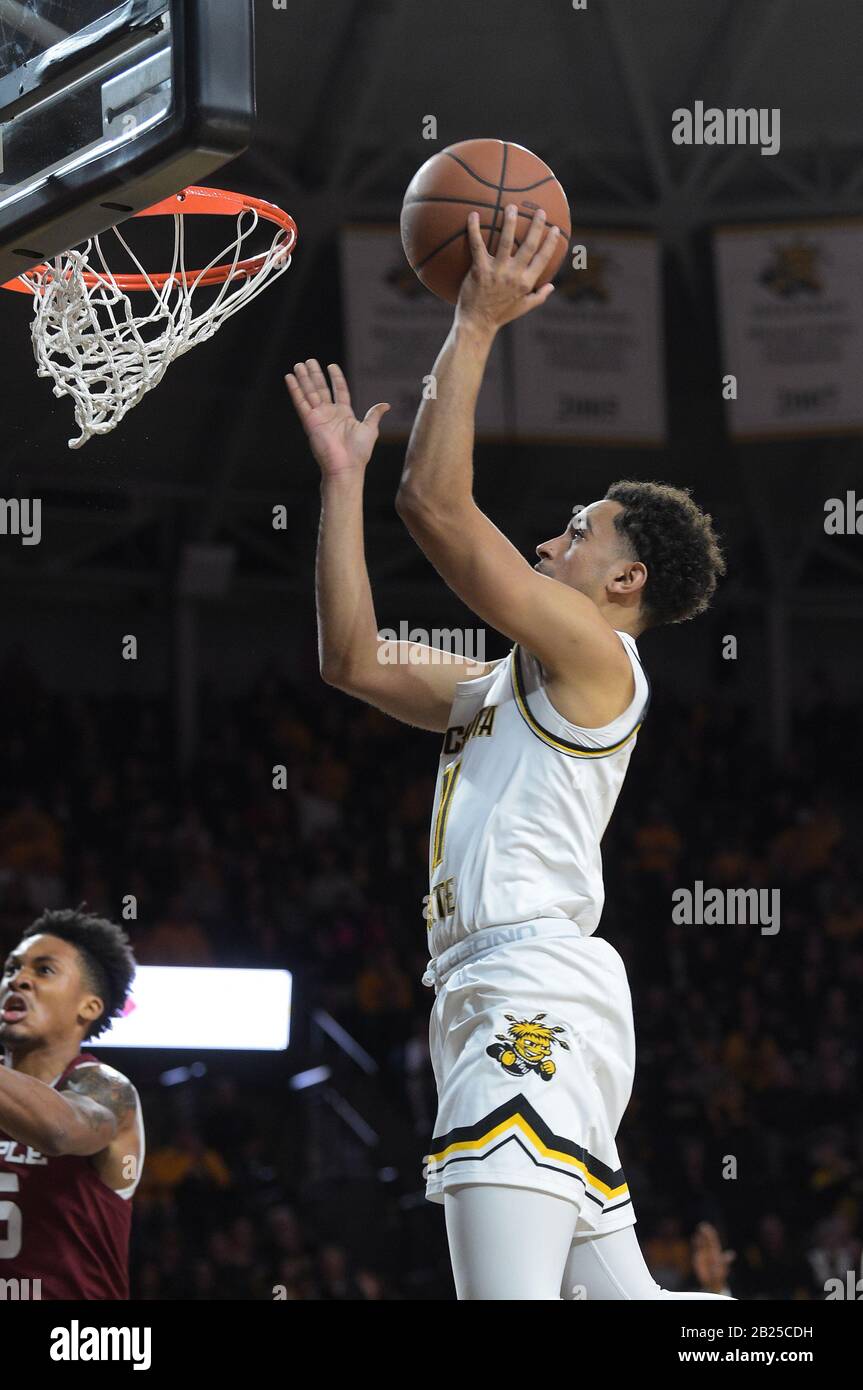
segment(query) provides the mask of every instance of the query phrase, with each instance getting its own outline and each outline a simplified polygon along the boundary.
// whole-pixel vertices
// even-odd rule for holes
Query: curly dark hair
[[[80,957],[83,976],[89,988],[103,1000],[105,1007],[102,1015],[91,1024],[84,1035],[84,1041],[99,1036],[109,1029],[113,1018],[121,1016],[135,975],[136,966],[129,938],[120,926],[108,920],[84,911],[84,903],[77,909],[46,910],[22,933],[22,941],[41,932],[50,933],[75,947]]]
[[[647,627],[684,622],[704,612],[709,605],[719,577],[725,574],[725,560],[709,514],[702,511],[693,500],[689,490],[655,482],[620,480],[607,489],[606,498],[618,502],[625,509],[614,517],[615,528],[626,540],[633,557],[644,563],[648,573],[641,613]]]

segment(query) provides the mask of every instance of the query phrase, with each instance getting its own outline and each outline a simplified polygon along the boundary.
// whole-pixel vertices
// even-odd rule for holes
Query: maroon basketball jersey
[[[120,1197],[102,1181],[90,1157],[73,1155],[45,1156],[0,1132],[0,1279],[30,1280],[28,1298],[37,1296],[33,1281],[41,1281],[41,1299],[125,1300],[129,1298],[128,1253],[131,1219],[131,1200]],[[82,1063],[98,1061],[92,1054],[81,1053],[71,1062],[54,1085],[60,1089],[73,1069]]]

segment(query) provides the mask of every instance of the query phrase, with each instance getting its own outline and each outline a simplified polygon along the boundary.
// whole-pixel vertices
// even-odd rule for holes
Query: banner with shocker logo
[[[740,441],[860,432],[863,428],[863,396],[860,365],[863,360],[863,219],[718,228],[714,235],[723,344],[723,392],[731,436]]]

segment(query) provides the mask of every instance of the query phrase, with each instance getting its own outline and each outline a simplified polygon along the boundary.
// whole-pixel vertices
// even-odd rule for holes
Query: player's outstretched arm
[[[69,1154],[91,1155],[106,1148],[135,1113],[135,1089],[127,1079],[101,1064],[78,1067],[71,1075],[61,1092],[41,1081],[9,1068],[0,1068],[0,1129],[18,1141],[50,1156]]]
[[[472,498],[472,463],[475,409],[487,361],[499,328],[541,306],[553,291],[551,283],[535,290],[559,244],[557,228],[546,229],[544,210],[537,211],[522,245],[514,252],[516,204],[507,207],[497,253],[491,257],[482,240],[477,213],[472,212],[467,219],[467,236],[472,258],[471,268],[462,283],[451,330],[431,371],[436,390],[421,401],[411,434],[397,500],[397,508],[419,506],[447,511],[467,503]]]
[[[316,564],[316,597],[320,669],[324,681],[413,726],[436,732],[445,731],[457,681],[483,675],[491,666],[444,654],[422,644],[386,641],[380,637],[366,565],[363,529],[363,496],[365,471],[378,436],[379,421],[389,407],[385,402],[372,407],[361,422],[355,417],[345,376],[337,364],[329,364],[331,388],[316,359],[309,359],[285,377],[287,386],[321,471],[321,513]]]
[[[534,290],[558,244],[553,231],[546,232],[543,212],[538,212],[521,247],[513,254],[515,219],[508,208],[498,252],[490,257],[471,214],[467,228],[474,262],[461,288],[452,329],[434,365],[435,395],[421,402],[410,441],[395,507],[414,539],[445,581],[476,615],[538,657],[551,677],[595,687],[614,702],[626,697],[632,682],[629,660],[614,630],[587,596],[535,570],[474,502],[472,491],[472,460],[476,403],[492,341],[501,326],[546,302],[551,285]]]
[[[490,671],[500,662],[482,663],[423,644],[388,640],[378,637],[375,645],[353,669],[330,683],[403,722],[428,731],[445,732],[449,726],[449,719],[457,682],[478,678]]]

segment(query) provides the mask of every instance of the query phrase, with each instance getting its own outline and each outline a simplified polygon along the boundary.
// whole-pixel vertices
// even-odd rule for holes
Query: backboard
[[[254,119],[253,0],[15,0],[0,0],[0,283],[204,178],[248,147]]]

